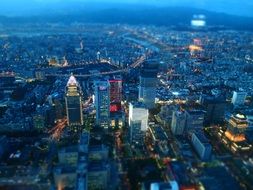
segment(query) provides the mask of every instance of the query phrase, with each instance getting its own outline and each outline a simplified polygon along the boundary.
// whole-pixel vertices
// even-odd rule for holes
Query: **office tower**
[[[115,77],[109,80],[110,86],[110,112],[114,112],[121,111],[122,92],[122,79],[119,77]]]
[[[96,116],[96,124],[104,128],[108,128],[109,127],[110,117],[110,93],[109,82],[107,81],[96,81],[95,84],[95,98]]]
[[[235,114],[237,115],[232,115],[229,121],[227,129],[225,133],[225,135],[230,141],[235,142],[240,142],[245,141],[245,130],[246,130],[248,126],[248,122],[246,116],[242,114]]]
[[[204,119],[204,115],[205,113],[201,110],[187,110],[186,113],[186,130],[189,131],[193,131],[198,129],[202,129],[203,127]]]
[[[203,105],[206,112],[205,113],[205,119],[204,123],[208,125],[213,124],[218,124],[223,122],[224,120],[225,114],[225,110],[226,102],[224,98],[223,97],[219,97],[209,96],[202,95],[200,99],[201,106],[202,105]]]
[[[152,61],[147,61],[149,62],[145,62],[141,70],[140,76],[139,95],[139,101],[144,103],[149,109],[154,108],[155,104],[156,92],[157,78],[158,68],[158,64],[157,64]]]
[[[245,100],[247,95],[247,93],[243,91],[235,91],[234,90],[232,99],[232,103],[235,107],[237,106],[244,105]]]
[[[171,126],[172,118],[173,111],[178,111],[179,109],[179,105],[169,104],[171,105],[165,105],[161,107],[161,110],[159,114],[158,115],[162,121],[164,126],[166,127],[164,128],[167,128]]]
[[[67,83],[66,90],[65,98],[66,108],[67,118],[67,122],[69,126],[76,126],[83,125],[83,119],[82,106],[82,102],[81,91],[79,83],[77,82],[75,77],[72,74],[69,79]]]
[[[145,108],[144,104],[137,102],[139,103],[130,103],[129,106],[129,118],[130,136],[130,141],[133,143],[143,144],[143,137],[148,128],[148,117],[149,113],[147,108]]]
[[[184,112],[178,111],[173,111],[172,116],[171,126],[171,130],[174,135],[183,135],[185,127],[186,121],[186,116]]]
[[[211,157],[212,147],[207,139],[202,132],[195,132],[192,134],[192,138],[191,140],[192,144],[201,160],[206,161],[208,161]]]

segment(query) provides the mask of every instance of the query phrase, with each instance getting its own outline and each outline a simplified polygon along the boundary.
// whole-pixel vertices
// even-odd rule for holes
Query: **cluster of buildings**
[[[103,145],[90,145],[90,135],[87,131],[81,134],[79,145],[77,146],[65,147],[58,151],[58,155],[59,163],[55,166],[54,171],[54,178],[55,186],[59,189],[71,188],[74,189],[108,189],[110,186],[110,173],[109,154],[108,149]]]
[[[116,27],[109,25],[89,25],[85,26],[74,24],[72,30],[78,29],[85,32],[79,35],[69,34],[63,26],[58,29],[63,31],[58,35],[50,32],[52,28],[42,31],[40,35],[0,37],[0,86],[0,171],[0,187],[37,187],[41,189],[141,189],[212,189],[246,189],[252,186],[252,137],[253,129],[252,72],[251,67],[253,55],[251,51],[252,45],[244,46],[253,40],[252,36],[249,32],[223,31],[214,32],[210,31],[180,32],[161,27],[149,26],[145,27],[133,26]],[[23,48],[16,45],[23,44]],[[31,51],[32,44],[36,44]]]

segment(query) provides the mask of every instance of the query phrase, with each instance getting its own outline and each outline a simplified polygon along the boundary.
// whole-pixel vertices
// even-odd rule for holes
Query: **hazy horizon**
[[[203,9],[211,11],[220,12],[236,15],[253,17],[253,2],[249,0],[229,0],[231,1],[223,0],[170,0],[169,2],[165,0],[121,0],[120,2],[117,0],[9,0],[4,2],[2,2],[0,8],[0,15],[9,16],[17,16],[38,15],[49,12],[56,13],[62,13],[72,11],[85,10],[85,6],[90,5],[94,5],[94,9],[95,7],[104,8],[117,7],[121,4],[138,5],[139,7],[144,6],[157,6],[161,7],[170,6],[180,6]]]

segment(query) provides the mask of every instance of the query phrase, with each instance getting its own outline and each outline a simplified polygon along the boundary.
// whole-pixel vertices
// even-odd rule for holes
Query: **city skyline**
[[[0,8],[0,15],[9,9],[0,19],[0,189],[11,190],[158,190],[166,189],[171,190],[250,190],[253,186],[253,28],[252,18],[218,13],[223,12],[240,14],[233,6],[239,10],[241,6],[250,9],[251,3],[245,0],[239,1],[246,4],[239,6],[235,0],[229,2],[204,0],[188,1],[174,1],[150,0],[146,2],[135,0],[123,1],[119,3],[114,0],[95,3],[83,3],[83,1],[49,0],[24,0],[15,5],[16,0],[11,0]],[[202,7],[210,9],[215,8],[215,12],[197,9]],[[172,3],[185,6],[175,8]]]

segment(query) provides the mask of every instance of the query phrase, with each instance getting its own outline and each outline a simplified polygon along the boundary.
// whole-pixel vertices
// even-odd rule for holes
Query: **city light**
[[[1,2],[0,11],[0,189],[10,189],[21,190],[25,189],[92,190],[98,189],[109,190],[158,190],[162,189],[179,190],[190,190],[209,189],[226,190],[231,189],[241,190],[252,189],[253,185],[253,82],[253,34],[253,6],[249,0],[236,1],[204,0],[181,1],[135,0],[103,0],[99,1],[89,0],[10,0]]]

